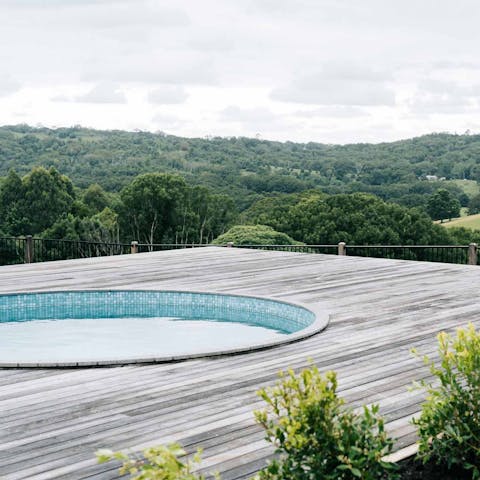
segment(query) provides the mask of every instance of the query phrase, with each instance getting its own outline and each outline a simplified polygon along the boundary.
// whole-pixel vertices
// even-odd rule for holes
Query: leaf
[[[362,477],[362,473],[357,468],[353,468],[352,467],[351,472],[355,477],[360,478]]]
[[[95,454],[99,463],[104,463],[112,459],[113,455],[113,451],[109,449],[100,449],[95,452]]]

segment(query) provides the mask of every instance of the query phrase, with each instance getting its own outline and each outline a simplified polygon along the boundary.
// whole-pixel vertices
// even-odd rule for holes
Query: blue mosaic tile
[[[53,320],[91,318],[164,317],[172,317],[186,319],[213,320],[227,322],[236,322],[269,328],[285,333],[293,333],[313,324],[316,315],[305,308],[273,300],[249,297],[202,293],[158,291],[76,291],[74,292],[50,292],[44,293],[0,295],[0,322],[20,322],[32,320]]]

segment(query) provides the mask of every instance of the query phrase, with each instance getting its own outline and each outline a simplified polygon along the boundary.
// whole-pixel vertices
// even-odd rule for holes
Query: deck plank
[[[429,372],[408,352],[413,345],[423,352],[435,355],[435,334],[442,330],[452,330],[471,321],[480,326],[480,298],[471,292],[480,275],[478,267],[419,262],[218,248],[211,247],[134,255],[0,267],[0,292],[94,289],[160,289],[204,291],[258,295],[315,305],[320,303],[331,314],[331,323],[323,333],[300,342],[254,353],[225,357],[198,359],[170,364],[83,369],[0,369],[0,479],[5,480],[95,479],[102,480],[119,478],[115,466],[96,464],[92,454],[97,448],[134,449],[165,442],[180,441],[189,453],[203,446],[204,468],[210,471],[218,470],[228,480],[243,480],[262,467],[273,452],[263,439],[263,431],[254,423],[252,411],[263,406],[255,392],[261,387],[275,382],[278,371],[290,367],[299,370],[313,361],[323,371],[336,369],[339,379],[339,392],[354,408],[364,404],[378,403],[399,449],[415,441],[415,432],[409,420],[418,413],[423,394],[406,390],[414,379],[428,378]]]

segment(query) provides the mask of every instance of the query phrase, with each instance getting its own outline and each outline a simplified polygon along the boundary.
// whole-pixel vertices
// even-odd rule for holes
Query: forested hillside
[[[0,234],[6,236],[34,235],[50,238],[112,242],[137,240],[144,243],[209,243],[235,225],[248,225],[234,234],[246,241],[278,242],[335,243],[342,241],[361,244],[418,244],[467,243],[479,237],[480,233],[452,229],[448,231],[432,223],[432,219],[452,218],[459,215],[461,205],[468,206],[473,214],[480,203],[477,180],[480,167],[480,136],[432,135],[390,144],[338,146],[271,142],[245,138],[188,139],[144,132],[98,131],[81,128],[51,129],[15,126],[0,128],[0,223]],[[445,176],[446,180],[428,181],[426,175]],[[469,178],[470,183],[458,179]]]
[[[16,236],[32,235],[50,239],[62,239],[112,243],[138,241],[142,243],[203,243],[232,241],[249,243],[288,244],[299,242],[311,244],[335,244],[341,241],[355,244],[445,244],[458,242],[456,229],[447,230],[433,223],[431,218],[421,209],[404,207],[365,193],[327,195],[318,189],[290,194],[279,194],[261,199],[239,215],[231,198],[206,187],[189,185],[180,175],[160,173],[139,174],[117,194],[105,192],[97,183],[80,192],[69,179],[54,168],[35,167],[22,178],[12,169],[0,184],[0,236]],[[435,195],[450,194],[445,190],[439,190]],[[460,240],[465,241],[463,229]],[[452,197],[458,209],[458,201]]]
[[[20,125],[0,127],[0,176],[5,176],[12,167],[21,175],[28,173],[34,166],[54,167],[83,189],[97,182],[107,191],[119,191],[141,173],[155,172],[178,173],[190,184],[207,186],[232,196],[241,211],[263,196],[273,193],[292,193],[318,187],[325,193],[369,192],[407,206],[426,206],[428,197],[439,188],[448,188],[465,206],[469,200],[455,183],[426,181],[427,175],[457,179],[480,180],[480,135],[435,134],[392,143],[374,144],[328,145],[317,143],[284,143],[248,138],[224,138],[192,139],[144,132],[100,131],[77,127],[71,128],[47,129]]]

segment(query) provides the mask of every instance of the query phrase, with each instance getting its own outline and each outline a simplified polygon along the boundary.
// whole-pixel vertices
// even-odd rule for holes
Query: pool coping
[[[9,293],[1,293],[0,296],[8,296],[13,295],[76,292],[86,292],[99,291],[106,292],[131,291],[205,294],[247,298],[277,302],[305,309],[315,314],[315,320],[311,325],[297,332],[288,335],[284,338],[255,343],[224,350],[215,350],[206,352],[160,356],[152,356],[141,358],[119,358],[111,360],[87,360],[76,362],[0,362],[0,368],[72,368],[95,367],[111,367],[127,365],[146,364],[170,363],[202,358],[210,358],[243,354],[274,348],[303,340],[322,332],[329,325],[330,317],[323,304],[316,304],[312,305],[299,302],[291,302],[268,296],[235,294],[196,290],[140,289],[130,289],[126,290],[121,288],[97,289],[60,290],[28,291],[17,291]]]

